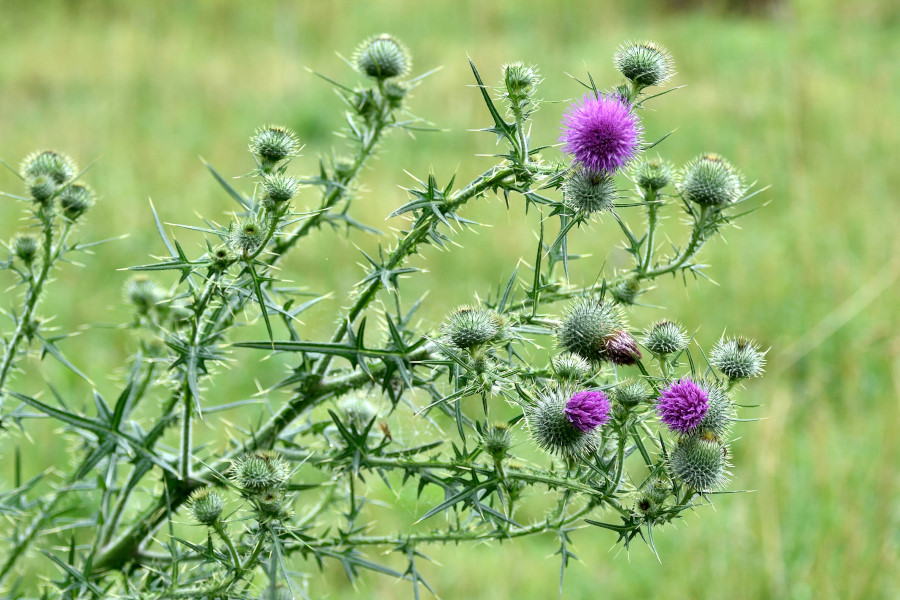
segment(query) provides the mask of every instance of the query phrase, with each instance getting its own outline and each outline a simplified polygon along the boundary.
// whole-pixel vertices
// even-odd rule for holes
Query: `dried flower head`
[[[611,173],[622,167],[638,154],[643,130],[638,118],[632,111],[629,105],[617,96],[609,97],[589,94],[584,96],[581,103],[573,103],[563,117],[563,134],[559,140],[563,142],[565,151],[573,156],[575,162],[591,171]]]
[[[662,421],[673,431],[683,434],[691,433],[700,423],[707,413],[709,406],[709,399],[707,393],[698,385],[686,377],[673,383],[663,391],[657,401],[657,411]]]

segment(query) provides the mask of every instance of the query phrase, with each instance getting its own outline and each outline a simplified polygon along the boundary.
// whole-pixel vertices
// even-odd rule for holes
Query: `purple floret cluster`
[[[574,395],[568,400],[564,409],[565,416],[574,427],[583,432],[588,432],[604,424],[609,420],[610,402],[604,393],[597,391],[583,391]]]
[[[689,379],[685,378],[673,383],[662,392],[657,402],[657,411],[662,421],[673,431],[684,434],[689,433],[704,419],[709,407],[709,399],[705,391],[698,385]]]
[[[560,139],[566,152],[573,155],[575,161],[591,171],[611,173],[622,167],[638,154],[642,128],[637,117],[626,102],[618,96],[598,97],[588,94],[583,98],[581,103],[572,104],[563,117],[563,133]]]

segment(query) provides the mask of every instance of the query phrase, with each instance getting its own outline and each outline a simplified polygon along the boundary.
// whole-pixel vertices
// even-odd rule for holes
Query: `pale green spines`
[[[73,159],[67,155],[51,150],[32,153],[23,160],[20,168],[21,176],[28,182],[43,176],[49,177],[55,184],[60,185],[74,177],[77,172],[77,166]]]
[[[704,381],[699,384],[708,395],[708,408],[706,414],[695,429],[694,435],[710,440],[726,441],[737,415],[735,406],[725,389],[719,384],[713,381]]]
[[[356,52],[354,63],[360,73],[376,80],[383,80],[407,75],[411,67],[411,58],[407,49],[395,38],[388,34],[382,34],[368,39],[360,45]]]
[[[59,195],[59,201],[63,216],[71,222],[75,221],[90,209],[94,202],[94,194],[91,188],[85,184],[73,183],[64,188]]]
[[[164,300],[164,293],[156,283],[144,276],[135,276],[128,280],[125,285],[124,292],[125,297],[129,302],[135,306],[136,310],[139,314],[146,315]]]
[[[584,298],[579,300],[569,309],[557,331],[557,337],[560,347],[591,362],[601,362],[607,358],[606,349],[606,340],[624,325],[622,318],[617,308],[610,303],[590,298]]]
[[[195,520],[204,525],[211,526],[217,522],[224,508],[224,501],[217,491],[210,487],[205,487],[194,492],[191,496],[188,502],[190,511]]]
[[[282,161],[296,156],[300,149],[300,144],[294,132],[286,127],[275,125],[260,127],[251,138],[249,149],[256,157],[264,172],[270,172],[273,167]]]
[[[576,354],[569,352],[564,352],[552,358],[552,367],[558,378],[563,381],[575,383],[584,380],[589,376],[591,368],[590,364],[587,360]]]
[[[635,165],[632,175],[634,181],[637,185],[645,190],[652,191],[659,191],[673,182],[675,170],[674,166],[669,162],[658,158],[642,160]]]
[[[512,444],[512,436],[506,423],[501,422],[490,425],[484,425],[480,430],[480,438],[481,444],[487,454],[492,457],[495,461],[500,461],[505,458]]]
[[[268,488],[280,488],[286,481],[290,473],[290,467],[281,455],[272,451],[255,451],[241,456],[235,460],[229,470],[229,474],[233,481],[244,490],[262,490]]]
[[[251,253],[256,250],[263,241],[265,233],[261,225],[252,217],[242,218],[239,223],[232,223],[230,229],[229,244],[236,253],[246,255]]]
[[[758,345],[754,341],[743,338],[722,339],[714,347],[710,354],[710,363],[730,379],[734,381],[758,376],[763,373],[766,362],[765,353],[761,352]]]
[[[37,237],[30,235],[18,234],[13,240],[11,245],[13,254],[25,264],[30,265],[35,259],[40,249],[40,242]]]
[[[29,193],[36,202],[43,204],[52,198],[57,189],[57,185],[51,176],[42,174],[27,180]]]
[[[497,338],[501,332],[501,323],[498,315],[492,311],[486,309],[463,306],[451,313],[443,327],[444,334],[452,346],[461,349],[470,349],[480,346]]]
[[[526,409],[526,415],[529,428],[535,441],[538,446],[549,453],[569,457],[580,457],[597,449],[599,440],[596,429],[584,432],[574,426],[569,420],[564,411],[567,403],[572,394],[563,389],[547,390],[540,396],[535,404]]]
[[[673,65],[671,56],[665,48],[651,41],[629,42],[619,47],[613,58],[615,66],[626,78],[639,88],[663,85],[673,74]]]
[[[730,204],[740,199],[744,191],[743,176],[722,156],[712,153],[707,153],[696,158],[685,165],[678,175],[676,184],[683,197],[687,200],[703,206],[722,207]]]
[[[706,439],[702,437],[685,436],[679,439],[669,453],[668,461],[670,472],[676,480],[698,492],[708,492],[721,490],[727,483],[730,475],[728,470],[727,447],[717,441]]]
[[[588,215],[608,210],[612,208],[617,197],[615,183],[610,175],[603,173],[596,173],[586,169],[579,167],[573,170],[562,186],[563,198],[566,205],[577,213]]]
[[[650,397],[648,387],[641,381],[635,381],[627,380],[622,382],[613,389],[612,394],[614,400],[620,405],[628,409],[632,409],[647,401]]]
[[[299,188],[299,180],[283,173],[276,173],[264,176],[262,184],[263,192],[263,202],[269,209],[274,208],[289,200],[295,196]]]
[[[662,320],[652,325],[649,329],[645,330],[642,341],[643,345],[653,354],[663,356],[684,350],[687,346],[689,339],[684,329],[676,323],[666,320]]]

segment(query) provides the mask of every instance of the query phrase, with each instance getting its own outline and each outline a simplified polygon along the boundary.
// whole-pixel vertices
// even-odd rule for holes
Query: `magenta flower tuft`
[[[573,103],[563,117],[563,133],[560,139],[564,144],[565,151],[573,156],[575,161],[591,171],[611,173],[620,168],[637,155],[643,129],[637,117],[626,102],[618,96],[596,98],[589,93],[583,98],[581,104]]]
[[[709,409],[709,399],[707,393],[698,385],[689,379],[685,378],[673,383],[663,391],[657,401],[657,411],[661,419],[671,430],[685,434],[693,430],[703,419]]]
[[[572,425],[582,432],[588,432],[606,423],[609,419],[610,404],[606,395],[598,391],[583,391],[572,396],[566,403],[564,410],[565,416]]]

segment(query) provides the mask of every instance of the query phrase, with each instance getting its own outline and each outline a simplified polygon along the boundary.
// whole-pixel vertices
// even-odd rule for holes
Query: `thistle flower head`
[[[609,419],[610,404],[608,398],[603,392],[595,391],[583,391],[573,395],[566,403],[564,410],[565,416],[573,426],[583,432],[591,431],[605,424]]]
[[[443,327],[443,331],[452,346],[461,349],[470,349],[482,345],[495,339],[501,333],[501,325],[498,314],[486,309],[462,306],[451,313]]]
[[[637,346],[635,339],[625,329],[618,329],[605,339],[605,348],[606,354],[610,361],[617,365],[634,365],[642,356]]]
[[[252,217],[247,217],[242,219],[237,223],[232,223],[230,227],[229,244],[234,251],[240,254],[248,254],[257,249],[264,239],[265,233],[262,226]]]
[[[600,362],[608,358],[606,342],[609,337],[622,327],[623,321],[618,309],[611,303],[603,302],[590,298],[582,298],[572,305],[562,321],[557,331],[558,344],[565,350],[581,357],[591,362]]]
[[[192,493],[188,501],[188,506],[191,513],[195,520],[204,525],[211,526],[218,520],[224,508],[224,501],[217,491],[211,487],[204,487]]]
[[[260,127],[251,138],[249,149],[259,160],[264,171],[267,172],[279,162],[297,155],[300,149],[300,144],[294,132],[286,127],[275,125]]]
[[[299,188],[299,180],[283,173],[270,174],[265,176],[262,183],[263,191],[263,201],[272,208],[293,198]]]
[[[594,451],[598,448],[599,439],[596,428],[581,429],[573,423],[566,411],[573,394],[565,389],[555,389],[544,392],[533,405],[526,410],[526,416],[530,431],[537,445],[551,454],[557,454],[569,457],[579,457]],[[594,410],[585,409],[586,417],[578,422],[586,428],[590,422],[598,420],[605,422],[606,414],[602,414],[603,401],[591,402],[592,407],[596,405]],[[608,412],[608,401],[606,407]]]
[[[565,352],[555,356],[552,360],[552,367],[558,378],[564,381],[571,382],[577,382],[586,378],[590,371],[590,365],[587,360],[577,355],[570,352]]]
[[[647,386],[641,381],[635,381],[627,380],[620,383],[613,390],[613,399],[620,405],[628,409],[635,408],[647,400],[650,396]]]
[[[289,514],[288,498],[282,488],[276,487],[264,487],[252,492],[248,497],[257,513],[257,518],[262,521],[266,521],[274,519],[279,520],[286,518]]]
[[[589,94],[584,96],[580,104],[572,104],[563,117],[563,133],[560,139],[566,152],[572,155],[575,162],[591,171],[611,173],[622,167],[638,154],[643,130],[637,117],[632,111],[629,105],[617,96],[608,97]]]
[[[502,67],[503,83],[508,95],[511,99],[523,98],[531,95],[534,91],[536,86],[540,81],[540,77],[536,67],[519,62],[515,62],[507,64]]]
[[[742,196],[745,188],[742,174],[720,155],[712,153],[708,153],[698,157],[687,163],[679,173],[676,182],[678,188],[685,199],[703,206],[723,207],[736,201]]]
[[[656,516],[664,506],[664,503],[671,494],[672,490],[670,484],[665,480],[659,477],[654,476],[643,483],[639,489],[635,491],[634,511],[637,515],[646,518],[651,518]]]
[[[62,184],[74,177],[78,169],[76,164],[72,158],[65,154],[51,150],[46,150],[29,154],[23,161],[20,168],[21,176],[28,181],[44,176],[49,177],[56,184]]]
[[[766,364],[765,353],[761,352],[759,346],[754,341],[743,338],[726,339],[723,337],[713,348],[710,355],[710,363],[732,380],[737,380],[754,377],[761,375]]]
[[[645,41],[643,42],[628,42],[619,47],[613,58],[616,68],[629,80],[639,87],[658,86],[663,84],[674,74],[671,56],[667,50],[654,42]]]
[[[40,242],[37,237],[30,235],[18,234],[12,241],[11,247],[15,256],[21,260],[24,264],[29,265],[34,261],[40,248]]]
[[[681,326],[671,321],[663,320],[652,325],[649,329],[645,330],[642,341],[643,345],[652,353],[656,355],[666,355],[680,351],[687,347],[688,342],[688,338],[687,334]]]
[[[727,484],[729,477],[727,454],[727,447],[716,441],[711,441],[698,437],[682,437],[676,443],[674,447],[669,453],[668,464],[671,474],[675,479],[699,492],[708,492],[720,490]]]
[[[502,460],[507,454],[512,444],[512,437],[507,424],[503,422],[499,422],[492,425],[486,424],[480,428],[480,441],[482,446],[487,454],[497,461]]]
[[[266,488],[280,488],[286,481],[290,474],[290,467],[281,455],[272,451],[254,451],[243,455],[234,460],[229,470],[230,477],[244,490],[262,490]]]
[[[52,176],[41,174],[27,179],[28,190],[33,199],[37,202],[43,204],[52,198],[57,188],[57,184]]]
[[[637,185],[645,190],[652,191],[657,191],[662,189],[669,185],[673,181],[675,169],[673,164],[658,157],[653,159],[645,159],[637,162],[632,172],[632,178]]]
[[[94,194],[91,188],[85,184],[77,183],[73,183],[62,190],[59,195],[60,207],[65,218],[72,222],[76,221],[82,215],[94,204]]]
[[[617,197],[615,184],[612,177],[608,173],[592,171],[583,167],[575,167],[563,184],[562,188],[564,203],[577,213],[588,215],[612,209],[614,203]]]
[[[212,268],[221,271],[225,270],[239,258],[228,244],[221,244],[210,251],[210,261]]]
[[[156,308],[158,304],[164,300],[164,292],[158,287],[156,283],[144,276],[136,276],[129,279],[126,283],[124,289],[124,293],[126,300],[133,304],[139,314],[146,315],[152,310]]]
[[[700,386],[706,394],[708,399],[708,408],[705,415],[695,428],[692,433],[710,440],[726,441],[736,417],[736,409],[726,390],[717,382],[707,380],[700,382]]]
[[[683,434],[693,432],[706,415],[709,407],[709,399],[707,393],[699,386],[689,379],[685,378],[673,383],[663,391],[657,401],[657,411],[662,421],[673,431]]]
[[[411,58],[409,53],[402,43],[389,34],[381,34],[368,39],[359,46],[356,52],[354,62],[359,72],[364,75],[377,80],[383,80],[406,75],[409,71],[411,66]]]

